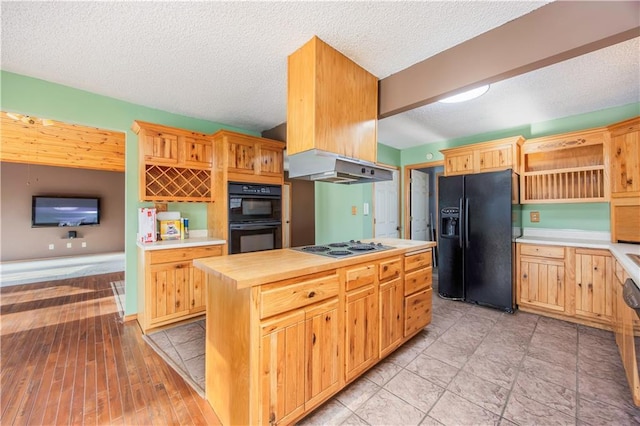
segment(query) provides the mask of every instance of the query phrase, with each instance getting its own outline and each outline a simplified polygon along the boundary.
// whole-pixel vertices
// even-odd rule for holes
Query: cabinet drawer
[[[407,273],[405,273],[405,282],[404,295],[406,296],[416,292],[423,289],[431,288],[432,282],[432,268],[424,268],[419,270]]]
[[[426,289],[405,298],[405,320],[404,337],[408,336],[417,331],[423,328],[431,322],[432,314],[432,289]]]
[[[405,272],[413,270],[419,268],[428,267],[432,266],[432,249],[428,249],[419,253],[406,256],[404,260],[404,268]]]
[[[212,246],[206,246],[175,249],[166,249],[149,251],[150,259],[151,264],[175,262],[213,256],[220,256],[222,253],[222,246],[218,245],[214,245]]]
[[[532,244],[521,244],[520,251],[521,255],[525,255],[541,257],[546,257],[562,259],[565,257],[564,251],[564,247],[560,246],[534,245]]]
[[[402,267],[402,262],[400,257],[380,262],[379,276],[379,280],[382,281],[398,277],[400,276]]]
[[[371,264],[369,265],[364,265],[360,267],[353,268],[346,270],[346,281],[345,290],[348,291],[361,287],[365,285],[370,285],[375,283],[376,271],[376,264]]]
[[[337,295],[339,287],[339,278],[337,273],[284,285],[272,284],[261,287],[260,314],[261,319],[277,314],[288,311],[314,303]]]

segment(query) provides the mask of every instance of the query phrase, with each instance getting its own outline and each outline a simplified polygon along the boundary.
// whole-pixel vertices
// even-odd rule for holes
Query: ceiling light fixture
[[[462,93],[439,100],[439,102],[444,103],[458,103],[463,102],[474,99],[481,96],[487,92],[490,86],[485,84],[484,86],[478,87]]]

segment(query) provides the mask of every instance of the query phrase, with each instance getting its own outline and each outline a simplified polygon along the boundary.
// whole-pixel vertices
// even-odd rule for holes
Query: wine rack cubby
[[[176,167],[146,164],[145,169],[145,192],[144,199],[147,201],[212,201],[211,183],[211,170],[183,168]]]

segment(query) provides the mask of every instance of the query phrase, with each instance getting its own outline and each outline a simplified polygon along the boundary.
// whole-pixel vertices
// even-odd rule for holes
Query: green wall
[[[223,128],[259,136],[257,133],[213,122],[177,115],[52,83],[12,73],[1,71],[0,77],[1,103],[1,110],[37,116],[71,123],[102,128],[126,133],[125,208],[125,228],[124,233],[125,243],[126,315],[137,313],[137,293],[136,288],[137,266],[136,246],[137,218],[137,207],[150,205],[138,202],[138,153],[137,136],[130,130],[133,120],[139,120],[192,130],[209,134]],[[179,210],[188,215],[191,229],[206,229],[206,203],[195,204],[171,203],[169,210]]]
[[[426,162],[426,154],[433,154],[431,161],[444,160],[439,150],[470,144],[488,141],[513,136],[521,135],[527,138],[534,138],[603,126],[640,115],[640,103],[631,104],[559,119],[493,132],[486,133],[408,148],[401,151],[401,165],[404,166]],[[609,203],[567,203],[565,204],[528,204],[522,206],[522,222],[524,227],[531,227],[561,229],[574,229],[610,232],[610,220]],[[536,211],[540,212],[540,222],[531,224],[529,212]]]

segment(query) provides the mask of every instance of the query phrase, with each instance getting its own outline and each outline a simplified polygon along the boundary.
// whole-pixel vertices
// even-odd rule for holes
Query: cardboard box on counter
[[[156,208],[138,208],[138,241],[145,243],[155,242],[157,239],[156,216]]]

